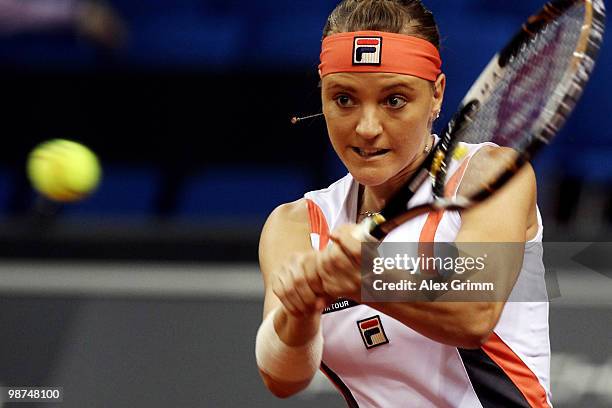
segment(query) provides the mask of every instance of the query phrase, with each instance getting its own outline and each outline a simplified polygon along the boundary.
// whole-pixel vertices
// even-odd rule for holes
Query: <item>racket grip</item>
[[[374,243],[379,241],[370,233],[375,229],[375,227],[382,222],[384,222],[384,218],[379,214],[375,214],[375,215],[364,218],[358,225],[358,227],[354,230],[353,235],[354,238],[361,242],[365,242]]]

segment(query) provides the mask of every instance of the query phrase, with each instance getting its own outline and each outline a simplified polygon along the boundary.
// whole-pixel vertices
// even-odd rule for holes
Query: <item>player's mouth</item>
[[[353,146],[354,147],[351,147],[353,151],[361,157],[364,158],[371,158],[383,156],[391,151],[389,150],[391,149],[387,149],[365,148],[361,148]]]

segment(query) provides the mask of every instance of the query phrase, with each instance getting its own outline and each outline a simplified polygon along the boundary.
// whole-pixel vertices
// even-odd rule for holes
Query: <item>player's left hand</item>
[[[355,224],[347,224],[338,228],[331,233],[330,238],[331,242],[328,248],[320,253],[319,262],[317,266],[317,271],[321,280],[323,291],[330,297],[334,299],[339,298],[348,298],[359,301],[361,292],[361,242],[356,239],[361,231],[359,226]]]

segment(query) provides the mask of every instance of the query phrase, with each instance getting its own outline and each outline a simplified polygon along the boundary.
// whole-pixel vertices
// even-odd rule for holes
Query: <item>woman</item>
[[[325,27],[320,69],[323,109],[332,146],[351,174],[324,190],[307,193],[304,199],[275,208],[263,228],[260,245],[260,262],[266,288],[263,320],[256,339],[256,357],[264,383],[276,396],[287,397],[304,389],[320,367],[344,394],[349,406],[372,407],[421,406],[550,406],[549,377],[548,307],[546,303],[464,302],[407,302],[360,304],[361,243],[356,239],[356,223],[380,210],[420,165],[436,141],[430,130],[440,112],[446,82],[439,55],[439,33],[432,14],[417,0],[343,0],[331,14]],[[460,213],[453,211],[423,215],[401,226],[387,240],[399,241],[486,242],[525,242],[525,253],[518,281],[527,276],[542,280],[541,254],[530,245],[541,240],[542,228],[536,204],[535,174],[528,165],[510,183],[485,203]],[[431,187],[425,183],[416,196],[431,197]],[[470,156],[483,146],[470,146]]]

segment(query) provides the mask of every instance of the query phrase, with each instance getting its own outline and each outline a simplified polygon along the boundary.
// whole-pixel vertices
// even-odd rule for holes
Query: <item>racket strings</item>
[[[470,117],[470,124],[458,134],[458,141],[477,144],[491,142],[503,148],[492,147],[480,149],[470,160],[470,164],[461,182],[457,197],[471,198],[483,190],[493,189],[498,179],[507,172],[516,172],[520,157],[533,143],[533,139],[542,135],[545,127],[552,126],[553,135],[563,123],[575,103],[567,98],[570,87],[576,87],[577,83],[573,79],[572,62],[582,34],[585,17],[584,5],[579,5],[570,8],[562,15],[550,23],[522,46],[515,56],[509,59],[500,76],[496,77],[489,96]],[[563,104],[572,104],[563,110]]]
[[[572,111],[591,73],[603,36],[605,14],[602,0],[554,0],[539,14],[530,18],[523,28],[489,64],[466,95],[458,111],[447,125],[436,148],[430,154],[424,168],[432,175],[434,202],[415,206],[406,211],[406,203],[412,195],[399,194],[393,197],[383,212],[387,221],[378,224],[372,234],[380,240],[392,229],[410,219],[425,212],[442,208],[466,208],[482,201],[501,188],[535,152],[550,141]],[[411,188],[402,191],[414,191],[421,185],[415,182]],[[470,145],[491,142],[477,149]]]
[[[562,104],[569,83],[564,83],[580,37],[584,20],[584,7],[576,6],[566,11],[564,15],[551,23],[522,46],[520,50],[508,63],[504,68],[503,74],[494,85],[493,92],[472,117],[471,124],[461,135],[461,140],[468,143],[492,142],[502,146],[514,148],[522,151],[541,127],[546,119],[556,112],[558,106]]]

